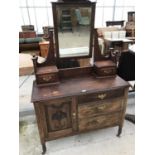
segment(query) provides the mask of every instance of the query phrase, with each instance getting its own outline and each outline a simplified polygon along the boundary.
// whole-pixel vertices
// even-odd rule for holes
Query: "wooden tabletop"
[[[32,102],[43,101],[47,100],[60,98],[74,96],[83,95],[91,93],[93,93],[101,91],[105,91],[113,89],[129,87],[129,84],[118,76],[110,78],[102,78],[98,79],[94,77],[96,76],[84,76],[86,77],[82,77],[67,79],[61,80],[59,84],[50,85],[46,86],[39,87],[37,86],[35,80],[33,84],[32,96],[31,100]]]

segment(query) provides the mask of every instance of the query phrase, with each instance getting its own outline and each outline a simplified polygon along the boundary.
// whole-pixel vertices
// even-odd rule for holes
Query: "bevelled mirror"
[[[93,37],[94,21],[95,3],[94,3],[87,1],[82,0],[80,1],[71,0],[69,1],[60,1],[52,3],[54,22],[55,41],[56,53],[57,59],[80,58],[90,58],[92,55],[92,47]]]

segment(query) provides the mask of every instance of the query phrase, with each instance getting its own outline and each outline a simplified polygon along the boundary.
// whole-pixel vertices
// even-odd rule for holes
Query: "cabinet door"
[[[53,101],[46,103],[44,107],[45,109],[45,113],[47,129],[48,137],[52,137],[49,139],[56,139],[54,138],[65,136],[72,133],[73,132],[72,125],[73,127],[72,117],[71,113],[73,112],[73,107],[72,100],[60,100],[56,101]]]

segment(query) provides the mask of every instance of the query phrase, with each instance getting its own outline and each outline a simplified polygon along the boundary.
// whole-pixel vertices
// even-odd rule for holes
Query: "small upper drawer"
[[[116,97],[120,97],[124,95],[124,89],[119,89],[115,90],[112,90],[104,92],[96,93],[89,94],[81,96],[78,97],[78,101],[79,103],[83,103],[97,101],[101,101],[105,99],[109,99],[109,98],[111,99]]]
[[[58,82],[58,75],[55,73],[51,73],[53,74],[49,74],[37,75],[37,82],[38,84],[51,83]]]
[[[78,115],[79,119],[85,118],[92,117],[104,114],[107,114],[113,112],[117,112],[121,110],[122,110],[123,106],[123,99],[121,98],[117,98],[119,99],[115,99],[106,101],[94,102],[86,104],[82,104],[78,106]]]
[[[112,67],[110,68],[103,68],[99,69],[98,74],[100,75],[104,75],[102,76],[107,75],[112,75],[116,74],[116,68]]]

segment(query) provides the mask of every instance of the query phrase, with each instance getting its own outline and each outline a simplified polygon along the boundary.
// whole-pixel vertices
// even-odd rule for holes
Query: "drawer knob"
[[[98,98],[102,100],[106,97],[106,94],[102,94],[98,95]]]

